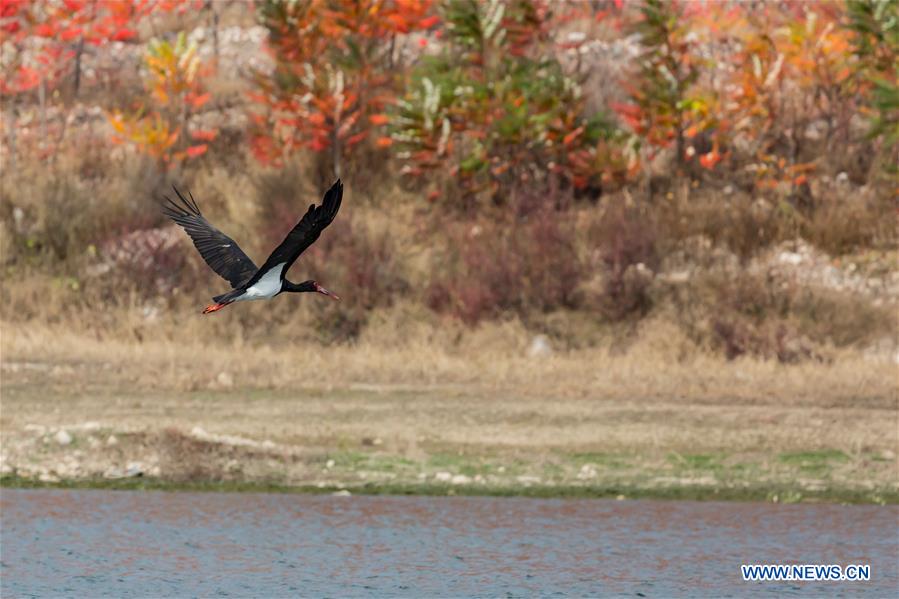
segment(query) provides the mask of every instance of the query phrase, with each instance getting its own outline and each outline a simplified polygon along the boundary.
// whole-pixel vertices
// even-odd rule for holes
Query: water
[[[492,498],[378,497],[3,489],[0,493],[0,593],[4,596],[365,596],[651,596],[895,596],[899,585],[898,507],[652,501],[558,500]],[[741,563],[870,563],[871,582],[743,583],[740,573]]]

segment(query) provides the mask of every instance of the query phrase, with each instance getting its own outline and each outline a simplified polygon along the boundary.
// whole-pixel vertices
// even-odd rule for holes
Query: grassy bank
[[[437,333],[393,348],[370,341],[328,347],[300,342],[275,348],[250,347],[238,358],[239,346],[219,346],[213,353],[199,340],[145,340],[142,344],[92,339],[70,333],[4,325],[2,340],[2,484],[324,492],[577,496],[897,502],[898,445],[895,364],[842,353],[835,360],[794,365],[697,353],[681,358],[671,330],[658,321],[621,354],[602,347],[530,356],[526,335],[513,325],[480,329],[480,337],[447,346],[432,342]]]

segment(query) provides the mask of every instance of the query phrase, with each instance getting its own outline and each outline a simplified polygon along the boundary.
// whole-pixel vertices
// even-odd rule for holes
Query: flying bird
[[[283,292],[317,292],[339,301],[338,296],[311,279],[296,285],[285,278],[286,273],[302,252],[314,243],[323,231],[334,219],[341,205],[343,186],[339,178],[324,195],[321,205],[310,205],[306,213],[274,250],[262,266],[258,268],[233,240],[209,223],[202,214],[192,195],[188,191],[189,201],[173,186],[179,202],[175,202],[167,196],[163,196],[169,204],[163,206],[163,212],[186,231],[204,260],[211,269],[230,283],[232,291],[213,297],[213,303],[204,309],[203,314],[218,311],[234,302],[252,300],[270,299]]]

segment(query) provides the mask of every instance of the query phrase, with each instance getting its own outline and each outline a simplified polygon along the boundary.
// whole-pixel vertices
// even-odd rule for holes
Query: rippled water
[[[5,489],[0,492],[0,593],[4,596],[432,596],[717,596],[848,595],[891,596],[899,586],[899,509],[892,507],[653,501],[553,500],[493,498],[377,497]],[[871,563],[872,582],[748,583],[741,581],[741,563],[820,563]]]

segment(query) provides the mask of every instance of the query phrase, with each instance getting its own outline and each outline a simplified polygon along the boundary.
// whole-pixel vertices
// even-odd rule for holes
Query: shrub
[[[531,311],[545,312],[561,308],[575,308],[578,304],[576,291],[586,273],[576,251],[574,223],[570,214],[543,206],[521,217],[496,214],[494,219],[480,219],[451,224],[447,229],[446,247],[434,266],[426,297],[427,304],[434,310],[449,313],[471,324],[509,311],[524,315]]]
[[[590,247],[597,247],[602,285],[600,294],[594,298],[595,306],[608,320],[617,321],[633,316],[644,316],[652,306],[650,290],[654,274],[659,262],[657,250],[657,229],[655,221],[649,211],[623,202],[615,202],[605,208],[598,220],[591,225],[588,234]]]
[[[555,25],[552,9],[565,7],[538,0],[517,0],[513,2],[479,2],[472,0],[460,0],[442,3],[445,28],[439,53],[425,57],[412,73],[404,96],[390,116],[390,139],[405,176],[434,178],[442,169],[451,177],[441,179],[459,207],[469,209],[479,195],[501,200],[506,190],[529,186],[550,189],[553,176],[576,188],[600,188],[622,183],[633,172],[634,158],[628,155],[623,134],[602,111],[590,113],[578,78],[567,72],[554,54],[549,33]]]

